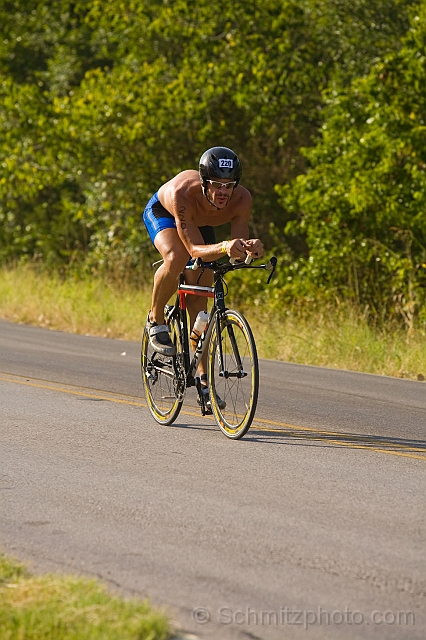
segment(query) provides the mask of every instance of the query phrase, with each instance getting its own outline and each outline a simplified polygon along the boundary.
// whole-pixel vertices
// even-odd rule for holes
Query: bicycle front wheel
[[[177,349],[177,355],[173,357],[166,356],[156,353],[150,344],[147,326],[145,327],[142,338],[141,351],[141,367],[142,379],[148,407],[152,415],[157,422],[164,425],[170,425],[175,421],[181,409],[185,391],[185,378],[181,360],[183,358],[181,352],[177,319],[171,318],[170,327],[171,338]]]
[[[210,395],[212,411],[220,429],[228,437],[234,439],[242,438],[248,430],[255,415],[257,403],[259,384],[259,373],[257,353],[253,335],[249,325],[243,315],[235,311],[227,310],[221,315],[219,336],[215,322],[209,345],[208,364]]]

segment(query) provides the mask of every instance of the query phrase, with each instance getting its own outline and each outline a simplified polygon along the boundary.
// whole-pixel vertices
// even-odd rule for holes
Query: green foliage
[[[396,313],[402,315],[408,328],[412,327],[415,315],[420,312],[425,319],[426,253],[426,76],[426,9],[424,4],[420,11],[413,16],[411,28],[400,51],[389,55],[373,66],[368,75],[354,80],[347,89],[334,83],[328,91],[321,138],[316,147],[304,151],[312,166],[306,175],[297,177],[294,183],[279,190],[287,210],[296,215],[296,220],[287,225],[287,232],[304,235],[310,254],[294,261],[286,272],[288,286],[294,291],[312,295],[322,290],[328,295],[352,299],[362,306],[366,305],[377,317],[382,318]]]
[[[306,170],[306,162],[329,165],[331,175],[335,170],[329,151],[302,154],[300,149],[313,144],[323,123],[339,100],[345,112],[362,119],[364,105],[354,108],[352,96],[364,86],[378,68],[402,57],[402,39],[409,27],[409,9],[416,5],[410,0],[259,0],[249,3],[238,0],[222,3],[219,11],[197,0],[82,0],[58,3],[51,0],[5,1],[0,9],[0,80],[0,263],[10,259],[39,260],[52,267],[100,270],[141,271],[154,253],[140,218],[148,198],[165,181],[182,169],[195,168],[202,151],[217,143],[232,147],[242,156],[245,184],[254,194],[252,235],[262,237],[269,248],[275,244],[297,259],[282,285],[287,286],[297,267],[305,276],[308,289],[335,286],[322,268],[318,272],[305,265],[303,255],[313,258],[334,242],[333,225],[312,240],[307,212],[300,227],[292,226],[286,234],[283,227],[308,206],[300,200],[305,179],[297,180],[292,203],[281,206],[275,184],[284,185]],[[353,269],[351,278],[358,278],[356,298],[385,309],[365,282],[374,282],[378,297],[387,297],[390,291],[382,288],[381,266],[370,256],[368,277]],[[400,225],[399,242],[389,247],[396,260],[414,246],[405,233],[407,225]],[[344,160],[355,181],[361,156],[355,151]],[[337,123],[333,147],[341,145]],[[340,214],[346,219],[347,198]],[[377,235],[376,241],[386,244],[387,240]],[[309,172],[306,185],[315,178]],[[348,272],[336,264],[336,272]],[[390,293],[398,298],[400,288]]]

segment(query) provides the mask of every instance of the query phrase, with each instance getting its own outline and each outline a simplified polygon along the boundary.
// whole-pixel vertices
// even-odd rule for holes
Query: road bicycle
[[[212,270],[214,275],[213,287],[185,284],[184,272],[180,276],[175,305],[165,305],[165,321],[170,329],[171,338],[176,347],[176,355],[172,357],[159,354],[150,345],[147,324],[143,333],[141,349],[141,367],[143,384],[149,410],[156,421],[163,425],[170,425],[176,420],[182,407],[187,388],[195,386],[202,415],[212,413],[220,429],[228,438],[238,439],[244,436],[250,427],[256,411],[259,385],[259,370],[256,346],[250,326],[242,314],[225,306],[225,297],[228,291],[224,278],[227,273],[243,269],[261,269],[269,271],[268,285],[275,270],[277,261],[274,256],[267,264],[253,265],[248,259],[244,262],[222,262],[216,261],[205,263],[199,258],[189,268],[193,270],[201,269],[201,275],[206,268]],[[206,325],[198,340],[194,354],[190,349],[186,300],[187,295],[197,295],[213,299],[213,305]],[[196,375],[198,366],[207,348],[207,371],[209,390],[209,403],[203,393],[200,378]]]

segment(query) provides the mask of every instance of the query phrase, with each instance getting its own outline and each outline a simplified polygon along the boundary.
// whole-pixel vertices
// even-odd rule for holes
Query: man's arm
[[[262,257],[264,250],[263,243],[258,239],[249,239],[249,216],[241,215],[235,217],[231,222],[231,237],[238,240],[230,240],[236,243],[235,250],[240,255],[234,255],[228,254],[232,257],[238,259],[243,259],[247,253],[254,258]]]
[[[183,203],[177,203],[176,209],[177,213],[175,216],[178,234],[189,254],[193,258],[199,257],[204,261],[208,261],[217,259],[223,256],[226,252],[226,246],[223,242],[210,245],[206,245],[198,226],[194,223],[191,208]]]
[[[251,195],[246,191],[247,197],[243,198],[237,214],[231,221],[231,233],[232,239],[212,245],[205,244],[198,226],[194,220],[194,209],[187,199],[174,196],[174,210],[177,229],[180,238],[192,259],[199,257],[205,261],[217,259],[226,254],[231,258],[238,259],[243,259],[247,252],[257,258],[263,254],[263,246],[260,240],[248,240],[249,232],[248,222],[251,211]]]

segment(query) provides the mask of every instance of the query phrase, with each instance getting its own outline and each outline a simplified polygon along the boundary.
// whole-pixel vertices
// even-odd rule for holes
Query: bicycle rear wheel
[[[233,439],[241,438],[248,430],[254,417],[257,404],[259,384],[259,373],[257,353],[253,335],[249,325],[243,315],[236,311],[228,310],[221,316],[220,329],[218,336],[216,324],[213,329],[209,345],[208,358],[208,367],[211,408],[219,427],[226,436]],[[220,363],[220,348],[221,344],[223,363],[223,369]]]
[[[156,353],[150,345],[148,331],[146,325],[143,334],[141,348],[141,367],[142,379],[148,407],[152,415],[157,422],[164,425],[171,425],[178,416],[182,406],[185,390],[185,378],[182,363],[182,355],[180,346],[178,322],[173,317],[170,321],[170,328],[171,338],[177,349],[177,355],[173,357],[166,356]]]

